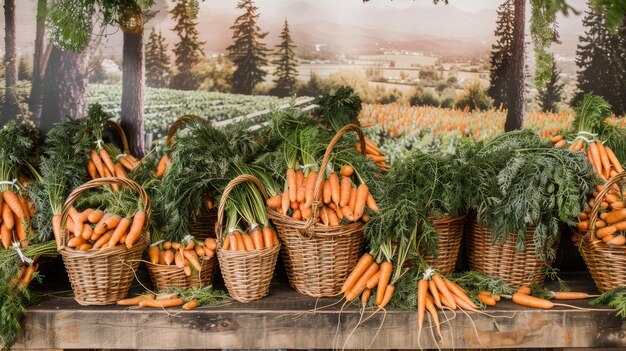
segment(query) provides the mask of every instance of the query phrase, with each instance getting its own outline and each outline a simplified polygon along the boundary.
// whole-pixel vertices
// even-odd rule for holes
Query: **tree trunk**
[[[515,0],[515,12],[512,48],[513,53],[511,61],[510,73],[508,78],[509,82],[508,97],[508,110],[505,125],[505,131],[509,131],[522,128],[524,109],[524,93],[525,87],[524,83],[525,79],[524,71],[525,51],[525,10],[526,0]]]
[[[4,0],[5,29],[5,92],[4,101],[0,123],[3,125],[7,122],[15,118],[20,112],[14,89],[17,81],[16,45],[15,9],[15,0]]]
[[[33,123],[38,126],[40,125],[42,102],[42,83],[44,70],[43,69],[43,60],[45,29],[45,11],[47,4],[47,0],[38,0],[37,11],[36,33],[33,60],[33,74],[29,104],[29,110],[31,111]]]
[[[129,144],[132,154],[138,157],[143,157],[144,153],[144,126],[143,111],[144,89],[143,36],[143,31],[138,34],[132,34],[124,33],[123,46],[123,63],[122,67],[123,75],[123,83],[121,109],[121,124],[127,135]]]
[[[74,118],[83,117],[85,104],[84,98],[87,82],[87,71],[88,55],[85,51],[77,53],[68,51],[64,51],[57,46],[53,46],[47,63],[43,81],[43,92],[40,129],[43,133],[49,131],[56,122],[64,122],[69,117]]]

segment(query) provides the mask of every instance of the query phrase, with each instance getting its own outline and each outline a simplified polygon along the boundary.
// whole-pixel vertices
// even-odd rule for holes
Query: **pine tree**
[[[245,13],[237,18],[232,26],[234,43],[227,48],[228,56],[236,66],[232,81],[233,92],[244,94],[251,94],[254,87],[259,83],[263,81],[267,73],[261,67],[268,65],[267,55],[268,50],[265,44],[259,41],[269,33],[261,31],[257,24],[258,14],[252,0],[240,0],[237,7],[246,11]]]
[[[507,0],[498,7],[497,14],[498,18],[496,24],[495,36],[497,37],[496,44],[492,45],[492,50],[490,54],[490,86],[488,90],[488,95],[494,99],[494,106],[499,107],[506,104],[507,100],[507,92],[508,88],[507,84],[508,69],[510,69],[512,56],[513,25],[514,17],[514,5],[512,0]]]
[[[271,92],[273,95],[282,96],[280,97],[292,95],[295,89],[297,82],[297,60],[295,56],[295,45],[290,34],[287,20],[285,20],[283,29],[280,36],[281,43],[276,46],[276,51],[277,59],[271,62],[276,66],[276,71],[274,72],[275,80],[274,79],[275,86]]]
[[[552,75],[550,79],[538,93],[537,98],[542,111],[548,111],[557,112],[557,103],[562,101],[563,88],[563,84],[559,82],[559,78],[560,72],[557,68],[554,58],[552,60]]]
[[[153,26],[147,45],[146,46],[146,56],[145,60],[146,72],[146,82],[147,86],[158,88],[163,88],[167,86],[168,80],[170,73],[170,59],[167,54],[168,46],[161,32],[162,31],[156,32]]]
[[[576,61],[579,70],[577,78],[577,88],[578,92],[574,98],[573,103],[580,101],[585,94],[592,92],[597,95],[601,96],[613,106],[613,111],[618,115],[626,113],[626,59],[626,37],[621,36],[611,33],[606,26],[605,16],[593,11],[588,11],[582,23],[587,29],[584,35],[579,38]]]
[[[192,0],[178,0],[175,6],[171,11],[172,17],[177,23],[173,29],[181,40],[174,46],[175,60],[175,64],[178,72],[172,79],[170,85],[173,89],[190,90],[196,90],[201,82],[192,75],[192,68],[199,63],[204,55],[202,48],[203,43],[199,39],[199,34],[196,28],[197,7],[193,6]]]

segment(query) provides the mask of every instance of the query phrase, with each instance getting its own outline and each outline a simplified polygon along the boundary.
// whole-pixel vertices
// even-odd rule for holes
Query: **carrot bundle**
[[[232,251],[253,251],[271,247],[279,243],[279,240],[276,231],[271,227],[267,226],[262,229],[257,227],[251,228],[245,233],[238,230],[236,230],[226,235],[222,244],[222,249]]]
[[[314,199],[315,184],[318,176],[323,173],[311,172],[305,177],[301,170],[288,169],[286,176],[286,188],[283,194],[275,195],[266,201],[267,206],[296,220],[303,221],[308,221],[313,214],[312,204],[317,201],[319,207],[315,214],[315,220],[326,226],[339,226],[342,219],[352,222],[362,221],[367,222],[369,218],[366,208],[376,212],[378,207],[366,184],[355,185],[350,177],[354,174],[354,170],[350,165],[345,165],[340,168],[341,180],[337,173],[331,172],[327,179],[323,182],[321,188],[322,192],[319,199]]]
[[[91,179],[95,179],[107,177],[112,177],[127,178],[127,172],[131,171],[138,165],[139,161],[133,156],[129,154],[120,153],[114,154],[119,151],[109,145],[100,146],[98,143],[97,151],[95,148],[89,152],[89,160],[87,163],[87,169]],[[112,188],[117,191],[118,186],[113,183]]]
[[[146,213],[142,210],[136,212],[133,217],[123,217],[100,210],[96,210],[89,208],[80,213],[73,206],[69,212],[65,230],[75,235],[67,241],[67,246],[81,251],[100,250],[114,247],[118,245],[125,245],[129,250],[139,240],[146,220]],[[56,230],[60,230],[60,215],[56,215],[53,219],[54,224],[59,217],[58,223],[59,229],[55,229],[56,236]]]
[[[0,248],[9,249],[15,243],[19,243],[20,248],[26,248],[29,244],[29,238],[31,234],[31,218],[35,213],[35,209],[28,197],[19,192],[15,192],[12,190],[8,189],[3,191],[0,197]]]

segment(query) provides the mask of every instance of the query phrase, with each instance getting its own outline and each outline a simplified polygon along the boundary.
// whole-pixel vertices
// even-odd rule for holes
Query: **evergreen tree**
[[[497,18],[495,34],[496,38],[496,44],[492,45],[492,50],[490,54],[490,86],[488,90],[488,94],[494,101],[494,106],[499,107],[506,104],[507,100],[507,79],[508,75],[507,70],[510,69],[512,56],[513,23],[514,21],[514,5],[512,0],[507,0],[498,7],[497,14]]]
[[[147,86],[158,88],[163,88],[167,86],[168,80],[170,73],[169,64],[170,66],[170,59],[167,53],[168,47],[164,37],[162,35],[161,30],[157,33],[153,27],[146,45],[146,56],[145,60],[146,72],[146,82]]]
[[[572,103],[576,104],[586,94],[592,92],[597,95],[601,96],[613,106],[613,111],[618,115],[626,113],[626,59],[626,38],[610,32],[606,25],[605,15],[592,11],[588,11],[582,23],[587,29],[584,35],[579,38],[576,61],[579,70],[577,78],[577,93]]]
[[[275,78],[274,82],[275,86],[271,92],[273,95],[282,96],[280,97],[292,95],[295,89],[297,82],[297,60],[295,56],[295,45],[290,34],[287,20],[285,20],[283,29],[280,36],[281,43],[276,46],[277,59],[271,62],[276,66],[276,70],[274,74]]]
[[[259,83],[263,81],[267,73],[261,67],[268,65],[267,55],[268,49],[264,43],[260,42],[269,33],[261,31],[257,24],[258,14],[252,0],[240,0],[238,4],[237,8],[245,10],[245,13],[237,18],[232,26],[234,43],[227,48],[228,54],[228,58],[236,65],[236,69],[233,74],[232,83],[233,93],[251,94],[254,87]]]
[[[552,75],[550,79],[544,86],[542,89],[540,89],[537,96],[538,102],[542,111],[548,111],[557,112],[557,103],[562,101],[563,88],[563,84],[559,82],[559,78],[560,72],[557,68],[554,58],[552,60]]]
[[[175,64],[178,72],[172,79],[170,85],[173,89],[190,90],[196,90],[201,82],[193,76],[192,71],[193,67],[199,63],[204,55],[201,47],[204,43],[199,40],[199,34],[196,28],[197,7],[192,4],[193,0],[178,0],[175,6],[171,11],[172,17],[177,23],[173,29],[181,40],[174,46],[175,60]]]

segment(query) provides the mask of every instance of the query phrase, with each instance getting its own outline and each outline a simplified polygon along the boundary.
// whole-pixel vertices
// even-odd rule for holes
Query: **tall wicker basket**
[[[538,249],[534,244],[533,236],[534,226],[526,229],[526,246],[523,252],[518,251],[515,247],[516,235],[511,234],[506,242],[502,245],[497,245],[492,242],[491,231],[485,226],[478,224],[476,218],[472,217],[468,224],[466,239],[466,248],[470,269],[480,272],[494,275],[507,282],[513,288],[528,286],[533,283],[542,283],[545,278],[545,266],[550,263],[539,259],[537,255]]]
[[[445,216],[437,217],[433,216],[428,218],[439,236],[438,243],[438,254],[435,256],[428,256],[424,258],[426,264],[440,271],[442,274],[447,275],[453,272],[455,268],[458,255],[460,249],[465,220],[465,216]]]
[[[223,227],[226,202],[231,191],[238,185],[245,182],[250,182],[257,186],[266,201],[268,197],[265,188],[257,178],[251,175],[245,174],[235,178],[228,183],[220,200],[218,211],[218,219],[215,230],[218,238],[218,249],[217,253],[223,278],[230,296],[234,299],[241,302],[249,302],[263,298],[269,294],[269,290],[280,248],[280,243],[259,250],[247,251],[234,251],[221,249],[221,244],[224,239]]]
[[[148,225],[150,214],[150,200],[142,187],[132,180],[112,177],[113,178],[101,178],[90,181],[78,187],[70,194],[63,207],[61,221],[61,245],[59,252],[63,258],[76,301],[82,305],[104,305],[113,304],[126,296],[143,253],[149,241]],[[65,230],[70,208],[80,194],[90,189],[96,188],[110,184],[116,184],[134,189],[143,203],[146,214],[146,219],[140,240],[129,250],[123,245],[118,245],[112,248],[97,250],[79,251],[65,246],[71,234]]]
[[[310,220],[305,222],[295,220],[288,216],[268,208],[268,214],[278,229],[283,246],[283,256],[290,285],[300,293],[313,297],[334,296],[341,290],[342,285],[362,253],[364,242],[364,228],[363,223],[359,222],[336,226],[325,226],[314,222],[317,214],[319,203],[313,202],[313,214]],[[355,131],[361,143],[361,151],[365,151],[365,143],[361,129],[356,125],[352,124],[344,127],[333,137],[326,150],[320,169],[325,170],[328,164],[333,149],[343,135],[349,131]],[[314,193],[319,196],[322,190],[321,183],[324,177],[319,176],[317,180]]]
[[[599,291],[603,293],[621,286],[626,286],[626,245],[622,246],[612,246],[608,245],[601,239],[596,236],[596,224],[602,201],[600,201],[613,187],[613,185],[626,179],[626,171],[615,176],[608,181],[600,192],[597,197],[596,203],[589,216],[591,220],[588,232],[583,235],[575,235],[574,240],[579,246],[581,250],[582,256]]]
[[[214,231],[217,220],[217,207],[210,208],[206,207],[199,210],[194,220],[189,227],[189,234],[200,240],[203,240],[209,237],[215,237]],[[171,125],[166,138],[166,145],[168,148],[172,148],[174,144],[174,138],[176,134],[182,126],[191,121],[195,121],[208,127],[212,126],[209,121],[196,115],[183,115],[174,122]]]

